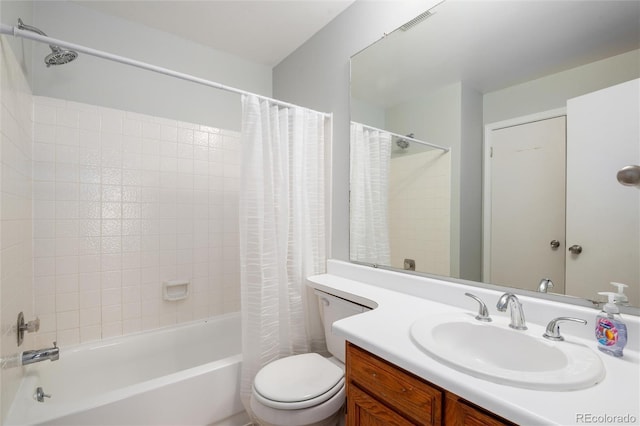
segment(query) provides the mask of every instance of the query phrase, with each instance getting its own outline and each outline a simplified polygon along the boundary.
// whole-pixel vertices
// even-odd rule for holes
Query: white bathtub
[[[239,377],[241,358],[240,314],[234,313],[183,325],[61,349],[59,361],[46,361],[25,367],[26,374],[6,420],[7,425],[41,424],[66,425],[239,425],[248,423],[239,396]],[[41,403],[35,400],[34,394],[38,386],[52,396]]]

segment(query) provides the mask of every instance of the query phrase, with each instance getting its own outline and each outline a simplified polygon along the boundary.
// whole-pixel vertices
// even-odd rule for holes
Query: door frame
[[[491,258],[490,254],[491,242],[491,189],[490,185],[491,179],[491,136],[493,131],[539,121],[561,117],[567,115],[567,107],[554,109],[487,124],[484,127],[483,150],[483,168],[482,191],[482,221],[483,225],[482,230],[483,241],[482,252],[482,282],[491,282],[487,279],[491,274]]]

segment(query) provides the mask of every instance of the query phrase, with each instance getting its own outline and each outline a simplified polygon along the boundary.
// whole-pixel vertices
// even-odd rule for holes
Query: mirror
[[[532,291],[563,295],[563,301],[604,300],[599,291],[617,291],[609,281],[624,282],[630,306],[640,307],[640,187],[622,186],[616,180],[617,169],[640,164],[637,112],[620,125],[614,120],[630,112],[614,93],[623,87],[633,109],[639,102],[637,84],[640,72],[640,3],[624,1],[489,1],[445,0],[351,58],[351,260],[401,270]],[[603,124],[594,119],[617,108],[622,111]],[[620,135],[608,131],[599,135],[597,125],[606,129],[628,126]],[[596,217],[590,222],[583,219],[588,213]],[[588,150],[590,164],[583,158]],[[549,148],[540,142],[550,140]]]

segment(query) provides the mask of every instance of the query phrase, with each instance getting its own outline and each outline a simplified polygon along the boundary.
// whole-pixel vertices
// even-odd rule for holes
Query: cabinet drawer
[[[348,384],[355,384],[384,404],[394,409],[418,425],[441,425],[443,395],[441,390],[425,382],[411,374],[347,342],[347,374]]]

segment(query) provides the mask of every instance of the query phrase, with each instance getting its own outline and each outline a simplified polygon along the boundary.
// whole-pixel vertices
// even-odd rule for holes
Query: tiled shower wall
[[[390,167],[389,208],[391,263],[394,267],[403,268],[405,258],[413,259],[417,270],[446,276],[450,275],[450,257],[451,237],[450,233],[451,191],[451,154],[437,150],[430,151],[392,158]]]
[[[15,328],[18,312],[23,311],[27,321],[33,319],[32,234],[31,218],[32,214],[31,158],[32,124],[31,126],[32,100],[31,91],[23,73],[11,49],[4,38],[0,38],[0,75],[1,79],[0,92],[1,111],[0,116],[0,207],[0,286],[1,338],[0,345],[3,364],[0,374],[2,407],[0,415],[0,424],[5,416],[17,390],[22,376],[22,368],[6,368],[5,361],[9,361],[19,351],[33,348],[34,341],[32,335],[25,336],[25,341],[18,349]]]
[[[34,276],[35,310],[42,322],[37,344],[44,345],[56,340],[62,346],[140,331],[239,310],[239,269],[238,202],[240,151],[238,133],[134,113],[43,97],[34,97],[33,193],[34,203]],[[176,279],[190,281],[192,294],[185,300],[169,302],[162,299],[162,282]]]

